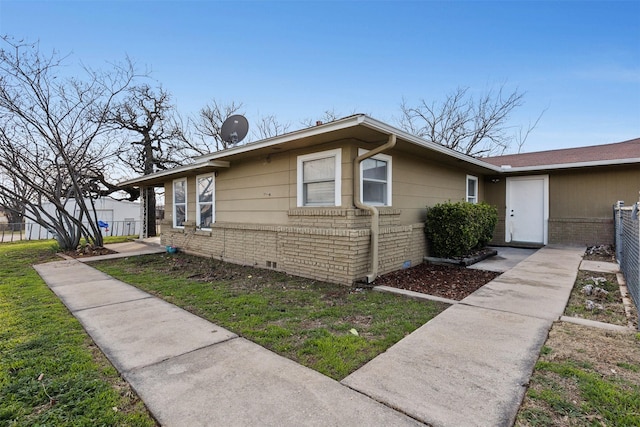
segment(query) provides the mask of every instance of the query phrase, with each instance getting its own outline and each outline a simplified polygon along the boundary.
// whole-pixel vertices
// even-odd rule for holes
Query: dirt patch
[[[616,263],[615,254],[615,248],[611,245],[599,245],[590,247],[585,251],[584,260],[610,262]]]
[[[622,298],[619,285],[615,274],[585,271],[582,270],[578,272],[577,278],[565,311],[566,316],[575,317],[619,325],[627,326],[628,320],[622,302]]]
[[[640,341],[635,333],[615,332],[562,322],[554,324],[550,332],[546,345],[551,351],[541,356],[541,360],[556,362],[572,360],[579,365],[587,367],[604,377],[622,379],[640,385]]]
[[[466,267],[423,263],[410,268],[389,273],[380,277],[375,281],[375,285],[386,286],[413,291],[425,294],[437,296],[454,300],[461,300],[500,275],[500,273],[473,269],[464,268]]]

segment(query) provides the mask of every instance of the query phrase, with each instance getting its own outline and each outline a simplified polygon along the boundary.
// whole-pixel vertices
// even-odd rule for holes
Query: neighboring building
[[[614,238],[613,207],[617,201],[623,201],[630,205],[638,201],[640,186],[640,138],[628,141],[603,145],[546,151],[486,158],[481,159],[499,167],[501,173],[486,177],[485,201],[498,207],[499,221],[494,238],[496,242],[509,244],[532,243],[577,244],[581,245],[612,244]]]
[[[8,223],[8,218],[6,214],[5,209],[4,207],[0,206],[0,227],[5,227]]]
[[[346,284],[361,280],[372,281],[377,275],[422,262],[428,251],[424,235],[424,221],[427,207],[450,201],[487,201],[499,207],[502,231],[497,230],[494,244],[511,244],[542,245],[555,240],[548,238],[548,182],[556,195],[556,178],[550,178],[547,169],[504,169],[483,159],[477,159],[424,140],[364,115],[355,115],[329,123],[209,154],[195,159],[195,163],[129,180],[122,185],[164,186],[166,207],[161,236],[163,244],[176,246],[185,251],[243,264],[275,269],[302,276]],[[506,233],[505,215],[507,182],[510,192],[509,205],[512,210],[532,190],[541,192],[543,232],[535,235]],[[603,201],[609,208],[617,200],[630,195],[611,192],[612,200]],[[634,180],[640,190],[640,177],[631,173],[627,180]],[[527,176],[534,176],[534,184],[530,185]],[[369,149],[376,155],[367,159]],[[563,214],[562,219],[578,217]],[[540,178],[544,189],[537,189]]]
[[[105,224],[109,224],[107,228],[102,228],[103,236],[119,236],[138,235],[140,230],[140,203],[125,201],[120,201],[109,198],[100,198],[94,201],[98,220]],[[45,228],[25,217],[25,226],[24,239],[29,240],[53,239],[53,235]],[[46,203],[42,206],[47,212],[51,213],[55,212],[54,204]],[[67,204],[66,210],[71,213],[76,207],[74,201],[70,200]]]

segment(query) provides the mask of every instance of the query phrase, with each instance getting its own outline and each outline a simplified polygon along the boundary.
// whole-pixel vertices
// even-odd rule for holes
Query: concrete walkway
[[[540,250],[458,304],[451,307],[354,373],[338,382],[277,355],[222,328],[74,260],[68,260],[34,266],[40,275],[80,321],[97,344],[137,392],[160,423],[165,426],[231,425],[235,426],[258,425],[298,426],[303,425],[419,425],[426,423],[438,426],[507,426],[512,424],[537,357],[553,321],[558,319],[564,309],[581,260],[582,248],[547,248]]]
[[[512,426],[540,350],[554,321],[562,315],[575,280],[584,249],[547,247],[539,250],[459,303],[451,307],[354,373],[344,379],[342,383],[426,423],[436,426]]]

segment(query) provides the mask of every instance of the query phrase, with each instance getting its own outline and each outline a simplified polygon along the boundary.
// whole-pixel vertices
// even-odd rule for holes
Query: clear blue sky
[[[526,93],[524,106],[515,111],[510,124],[528,126],[546,107],[547,111],[522,151],[532,151],[609,143],[640,137],[640,1],[522,1],[488,2],[483,1],[417,2],[354,1],[228,2],[206,1],[28,1],[0,0],[0,34],[40,41],[41,49],[72,53],[71,60],[98,67],[129,55],[141,67],[150,67],[153,78],[172,94],[181,115],[192,114],[214,98],[222,103],[242,101],[249,122],[270,113],[296,130],[302,120],[319,118],[327,108],[345,116],[358,111],[396,126],[403,97],[410,104],[440,100],[458,87],[468,87],[477,94],[504,84],[507,91],[518,89]]]

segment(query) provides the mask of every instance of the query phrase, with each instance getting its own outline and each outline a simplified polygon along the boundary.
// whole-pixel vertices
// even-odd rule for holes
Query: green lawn
[[[156,424],[140,401],[92,342],[79,323],[68,311],[40,278],[31,265],[52,260],[60,260],[55,254],[56,247],[54,241],[0,243],[0,426],[31,426],[36,425],[59,426],[152,426]]]
[[[93,263],[94,267],[186,309],[262,346],[335,379],[342,379],[438,314],[448,306],[440,303],[413,300],[395,295],[315,281],[268,270],[240,266],[179,253],[174,255],[163,254],[124,258]]]

